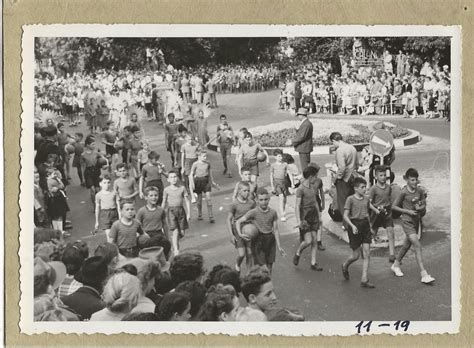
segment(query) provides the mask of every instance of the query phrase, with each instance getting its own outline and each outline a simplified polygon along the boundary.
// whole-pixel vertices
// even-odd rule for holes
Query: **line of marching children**
[[[209,222],[214,223],[211,193],[213,187],[219,188],[213,178],[211,166],[204,148],[182,124],[167,128],[167,147],[171,154],[174,168],[168,171],[160,161],[160,155],[141,140],[141,127],[134,125],[125,126],[121,139],[117,137],[110,121],[102,136],[106,156],[96,149],[96,138],[90,134],[82,144],[82,134],[76,133],[75,140],[73,166],[77,168],[81,183],[90,190],[95,213],[95,232],[104,231],[109,242],[116,244],[121,254],[127,257],[136,257],[140,246],[152,240],[163,248],[167,256],[179,254],[179,243],[188,229],[191,216],[191,203],[196,203],[198,213],[197,220],[203,220],[203,198],[206,203]],[[294,266],[298,265],[302,253],[307,247],[311,249],[310,268],[316,271],[324,270],[317,262],[317,252],[324,250],[321,240],[321,213],[326,207],[322,180],[318,177],[319,165],[312,163],[300,175],[292,157],[278,149],[274,151],[275,160],[270,169],[271,192],[257,185],[260,162],[270,164],[268,154],[244,127],[235,138],[224,114],[215,137],[220,145],[225,174],[231,175],[228,160],[233,143],[238,144],[237,165],[242,179],[236,183],[228,213],[227,226],[237,251],[235,269],[240,272],[244,259],[248,270],[254,264],[265,265],[271,273],[277,249],[283,257],[287,255],[280,242],[278,223],[287,221],[285,213],[287,199],[291,189],[296,195],[295,210],[296,228],[299,233],[299,243],[293,258]],[[416,259],[420,268],[422,283],[431,284],[434,280],[424,268],[420,243],[417,237],[418,226],[426,210],[426,194],[419,188],[418,173],[413,167],[405,173],[406,185],[392,204],[392,186],[386,183],[386,168],[378,165],[375,169],[376,182],[367,194],[367,184],[363,178],[356,177],[353,181],[354,194],[348,197],[345,203],[343,217],[352,254],[342,265],[343,278],[349,279],[349,266],[362,257],[363,263],[361,286],[368,289],[376,287],[369,280],[370,244],[374,233],[380,227],[387,228],[391,269],[396,276],[404,276],[399,265],[412,244],[415,248]],[[55,168],[57,155],[51,152],[39,166],[35,183],[46,189],[50,197],[47,209],[54,227],[60,230],[68,207],[60,171]],[[406,238],[396,258],[394,243],[393,216],[398,212]],[[35,191],[35,218],[41,217],[41,200]],[[278,197],[279,214],[268,205],[272,194]],[[136,211],[136,196],[145,200],[146,204]],[[165,189],[163,179],[167,180],[169,184]]]

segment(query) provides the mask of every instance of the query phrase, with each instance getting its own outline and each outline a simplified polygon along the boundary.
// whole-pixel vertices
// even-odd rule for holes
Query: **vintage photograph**
[[[459,27],[415,26],[119,25],[25,25],[22,43],[22,136],[20,216],[21,330],[25,333],[199,333],[309,335],[457,333],[460,321],[461,69]]]

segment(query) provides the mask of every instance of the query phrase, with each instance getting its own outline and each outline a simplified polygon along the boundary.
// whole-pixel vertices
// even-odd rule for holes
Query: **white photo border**
[[[249,325],[226,322],[207,323],[203,322],[148,322],[146,326],[137,322],[39,322],[33,321],[33,204],[33,145],[34,131],[31,123],[31,117],[34,113],[34,37],[264,37],[325,37],[345,37],[446,36],[451,37],[451,118],[450,150],[451,214],[451,321],[411,321],[409,331],[395,330],[392,324],[390,328],[377,328],[378,322],[373,322],[371,331],[368,335],[384,333],[393,334],[439,334],[459,332],[461,316],[461,182],[462,137],[461,124],[462,119],[461,76],[461,26],[393,25],[235,25],[220,25],[208,24],[190,25],[168,24],[114,24],[110,25],[94,24],[55,24],[53,25],[23,25],[22,48],[22,95],[20,174],[20,246],[18,255],[20,260],[20,331],[25,334],[54,333],[81,333],[92,334],[97,333],[114,334],[121,333],[144,334],[223,334],[232,335],[327,336],[349,336],[357,334],[356,326],[359,321],[309,322],[253,322]]]

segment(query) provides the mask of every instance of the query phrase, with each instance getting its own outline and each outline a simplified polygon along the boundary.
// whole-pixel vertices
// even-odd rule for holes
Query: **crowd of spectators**
[[[154,245],[152,240],[140,246],[139,256],[135,258],[126,258],[119,253],[117,246],[111,243],[102,243],[92,249],[85,241],[77,240],[66,244],[59,231],[43,228],[34,228],[34,321],[197,321],[301,321],[305,318],[296,310],[291,310],[279,307],[269,272],[264,266],[256,266],[243,277],[236,271],[224,264],[217,264],[207,273],[204,267],[205,260],[198,251],[187,251],[167,260],[162,247]]]
[[[300,107],[306,107],[313,113],[350,114],[366,115],[401,114],[407,117],[443,118],[449,121],[450,117],[450,73],[448,65],[439,66],[437,63],[414,56],[408,56],[401,52],[395,58],[386,51],[381,65],[358,66],[356,60],[347,60],[341,59],[342,63],[340,69],[335,69],[334,64],[327,62],[316,62],[293,68],[286,77],[280,81],[281,91],[279,105],[280,109],[288,109],[296,111]]]

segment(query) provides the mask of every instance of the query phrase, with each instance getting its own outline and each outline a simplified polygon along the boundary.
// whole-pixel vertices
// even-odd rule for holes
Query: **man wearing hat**
[[[307,167],[310,162],[310,155],[313,150],[313,125],[308,119],[308,110],[305,108],[299,108],[296,115],[301,122],[294,137],[291,142],[295,149],[299,154],[301,165],[301,172]]]

